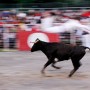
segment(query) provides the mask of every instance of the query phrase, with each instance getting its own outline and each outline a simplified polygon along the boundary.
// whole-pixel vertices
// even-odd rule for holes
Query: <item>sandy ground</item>
[[[16,51],[17,52],[0,52],[0,90],[90,90],[90,52],[87,52],[87,53],[81,61],[82,63],[82,65],[78,71],[70,78],[68,78],[68,75],[73,68],[72,64],[70,60],[66,61],[63,61],[56,64],[57,66],[61,66],[62,68],[57,70],[50,66],[48,67],[47,68],[45,72],[46,72],[47,77],[42,76],[40,72],[44,64],[46,63],[47,59],[45,55],[41,52],[36,52],[32,53],[28,51],[24,52],[20,52]]]

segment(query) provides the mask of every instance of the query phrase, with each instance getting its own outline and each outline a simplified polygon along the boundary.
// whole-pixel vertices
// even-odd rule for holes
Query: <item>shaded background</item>
[[[57,7],[89,7],[90,5],[90,0],[0,0],[0,8],[7,8],[5,7],[11,8],[15,8],[15,7],[19,8],[23,7],[21,8],[33,8],[34,7],[39,8],[43,7],[41,8],[45,8],[54,7],[52,8]]]

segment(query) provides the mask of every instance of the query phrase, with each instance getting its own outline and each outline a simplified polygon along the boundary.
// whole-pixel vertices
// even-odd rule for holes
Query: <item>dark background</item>
[[[57,7],[90,7],[90,0],[0,0],[0,8],[5,8],[9,7],[14,8],[28,8],[26,7],[30,8],[34,7],[35,8],[47,8],[50,7],[50,8],[54,7],[52,8]]]

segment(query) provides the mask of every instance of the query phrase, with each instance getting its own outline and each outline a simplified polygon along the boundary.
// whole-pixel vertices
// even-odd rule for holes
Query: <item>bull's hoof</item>
[[[73,76],[71,74],[67,76],[69,77],[69,78]]]
[[[43,69],[41,71],[42,76],[43,75],[45,75],[45,73]]]
[[[44,71],[41,71],[42,76],[46,77],[46,75]]]
[[[54,65],[51,66],[56,69],[61,69],[61,67],[58,67]]]
[[[61,67],[56,67],[56,69],[61,69]]]

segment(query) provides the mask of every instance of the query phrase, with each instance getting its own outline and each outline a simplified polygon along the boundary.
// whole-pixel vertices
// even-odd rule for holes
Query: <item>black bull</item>
[[[74,67],[74,69],[70,72],[69,77],[71,77],[76,71],[77,70],[78,70],[81,65],[80,60],[82,59],[86,52],[85,51],[86,48],[90,49],[87,47],[81,46],[77,46],[67,45],[63,43],[58,43],[54,42],[52,43],[46,42],[40,41],[42,40],[37,39],[31,49],[31,53],[32,52],[40,50],[47,56],[48,60],[44,66],[41,72],[42,72],[43,75],[44,73],[45,68],[49,65],[52,64],[53,67],[57,69],[61,68],[56,66],[55,67],[55,63],[59,61],[68,60],[71,59],[72,63]],[[58,60],[58,61],[55,61],[55,58],[59,59]]]

